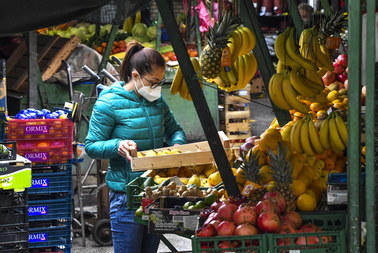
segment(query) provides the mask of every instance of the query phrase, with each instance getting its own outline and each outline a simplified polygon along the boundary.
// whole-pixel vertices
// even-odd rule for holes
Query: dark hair
[[[132,41],[127,44],[127,50],[126,48],[125,56],[120,68],[120,76],[123,81],[128,82],[131,78],[131,73],[134,68],[141,76],[152,71],[152,66],[155,66],[165,68],[165,63],[164,59],[161,54],[157,51],[153,49],[149,48],[144,48],[141,44],[136,41]]]

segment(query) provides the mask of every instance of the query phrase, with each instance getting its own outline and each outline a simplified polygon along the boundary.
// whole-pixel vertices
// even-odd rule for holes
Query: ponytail
[[[165,63],[164,59],[159,52],[153,49],[149,48],[144,48],[139,42],[135,41],[131,41],[131,42],[127,44],[127,50],[126,48],[125,56],[120,68],[120,76],[123,81],[128,82],[131,78],[131,74],[134,69],[141,75],[152,72],[152,66],[156,66],[160,67],[165,68]]]

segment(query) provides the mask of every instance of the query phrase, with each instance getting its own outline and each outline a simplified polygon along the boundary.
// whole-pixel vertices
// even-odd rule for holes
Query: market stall
[[[320,18],[314,26],[304,27],[295,1],[289,1],[283,10],[287,15],[281,17],[286,25],[273,36],[274,57],[270,53],[268,44],[260,25],[259,12],[251,1],[239,1],[222,5],[212,27],[207,30],[204,37],[196,37],[205,46],[192,55],[194,49],[183,40],[183,33],[175,15],[175,9],[170,1],[156,1],[156,6],[171,45],[158,45],[163,41],[160,29],[147,32],[149,27],[137,20],[139,15],[110,26],[97,27],[97,31],[107,35],[108,42],[92,49],[103,57],[99,65],[99,72],[110,59],[109,54],[121,59],[127,37],[144,40],[145,46],[157,46],[164,50],[172,50],[175,55],[160,51],[167,59],[167,72],[172,80],[162,89],[172,109],[180,114],[184,126],[194,137],[191,143],[182,146],[140,151],[132,160],[132,171],[148,170],[127,185],[128,207],[135,212],[135,221],[148,226],[150,233],[158,233],[171,250],[176,250],[163,235],[172,233],[191,239],[193,252],[217,252],[230,251],[253,252],[375,252],[376,203],[375,188],[375,84],[376,78],[375,37],[366,41],[367,48],[365,58],[361,59],[361,11],[367,11],[366,33],[375,34],[375,1],[368,1],[364,8],[355,3],[348,3],[348,12],[338,11],[326,1],[320,1],[324,12],[317,12]],[[17,141],[17,152],[31,161],[33,183],[48,177],[50,182],[70,176],[72,163],[77,165],[77,154],[72,152],[73,124],[70,118],[75,111],[68,108],[51,112],[28,109],[8,117],[7,140]],[[30,187],[28,204],[39,212],[41,206],[51,211],[42,215],[28,212],[30,231],[37,231],[29,234],[29,248],[64,247],[66,252],[70,251],[70,214],[71,182],[65,182],[67,186],[48,192],[39,192]],[[276,118],[260,136],[252,136],[250,125],[250,87],[257,71],[261,75]],[[90,25],[77,22],[71,26],[82,41],[87,40]],[[49,238],[61,237],[57,244],[43,244],[39,231],[46,230],[47,223],[51,225]],[[15,87],[24,93],[26,84],[20,81]],[[40,133],[37,126],[47,126],[50,132]],[[98,82],[92,83],[88,96],[92,96]],[[21,133],[24,128],[36,129],[36,133]],[[52,35],[67,36],[67,29]],[[220,100],[223,108],[220,115],[217,107]],[[41,119],[32,118],[32,113],[41,115]],[[363,86],[361,78],[362,73],[367,77]],[[50,30],[39,31],[47,37]],[[48,154],[47,160],[36,154]],[[152,35],[157,36],[158,43],[154,42]],[[20,211],[24,207],[22,203],[17,206]]]

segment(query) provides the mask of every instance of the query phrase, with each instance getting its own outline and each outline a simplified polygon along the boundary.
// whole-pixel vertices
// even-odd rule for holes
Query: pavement
[[[275,116],[273,112],[271,104],[268,98],[262,94],[253,96],[250,105],[251,115],[251,119],[252,135],[259,135],[267,129]],[[113,253],[113,247],[109,246],[107,247],[99,246],[90,236],[86,238],[86,247],[82,246],[82,237],[74,237],[72,243],[72,253]],[[177,251],[172,251],[162,242],[160,243],[158,251],[159,253],[170,252],[191,252],[191,240],[187,238],[180,236],[172,234],[165,234],[166,239],[174,246]]]

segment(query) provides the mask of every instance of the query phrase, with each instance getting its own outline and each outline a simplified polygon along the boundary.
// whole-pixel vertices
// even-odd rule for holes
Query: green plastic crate
[[[346,222],[346,213],[322,213],[320,214],[302,214],[303,224],[311,223],[321,228],[324,231],[313,233],[280,234],[267,234],[268,240],[269,253],[289,253],[293,252],[300,253],[346,253],[346,238],[345,234]],[[297,245],[296,242],[299,237],[308,245]],[[318,243],[314,244],[308,244],[318,240]]]
[[[144,182],[149,179],[151,178],[149,177],[138,177],[133,180],[127,184],[125,188],[127,197],[127,208],[130,210],[134,210],[138,209],[141,204],[142,196],[143,198],[144,186]]]
[[[249,252],[260,253],[267,253],[268,251],[267,237],[263,234],[257,234],[259,235],[245,236],[224,236],[204,237],[200,237],[192,236],[192,253],[217,253],[232,252],[245,253]],[[221,247],[222,244],[229,247]]]

